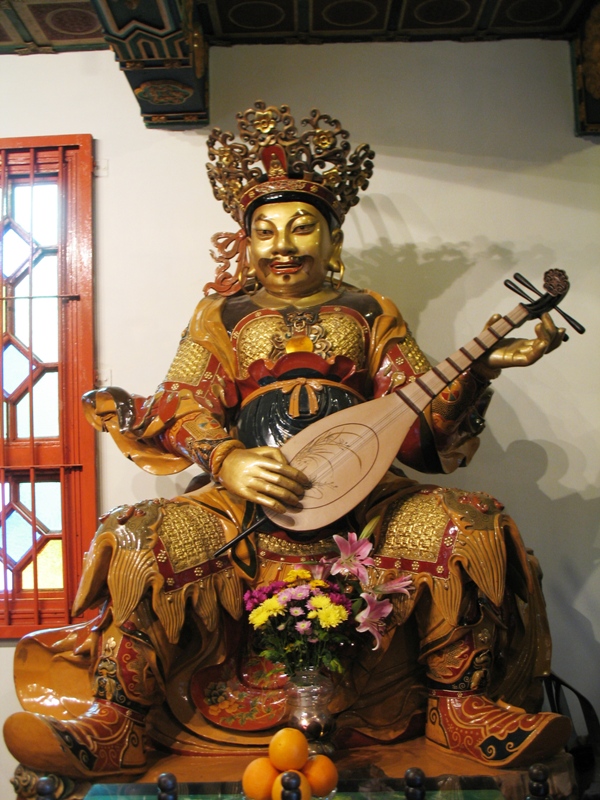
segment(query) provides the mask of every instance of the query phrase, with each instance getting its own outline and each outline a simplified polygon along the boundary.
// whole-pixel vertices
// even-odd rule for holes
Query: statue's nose
[[[295,247],[287,231],[283,230],[277,236],[274,245],[274,252],[278,254],[285,255],[295,252]]]

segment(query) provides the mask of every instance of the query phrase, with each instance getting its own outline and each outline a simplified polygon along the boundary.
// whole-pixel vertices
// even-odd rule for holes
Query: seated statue
[[[332,699],[338,743],[345,747],[396,742],[424,735],[435,745],[482,763],[498,766],[527,764],[561,750],[571,729],[568,719],[541,711],[542,678],[549,673],[550,641],[538,565],[503,506],[489,495],[415,483],[394,466],[367,497],[358,497],[351,512],[319,530],[286,530],[263,518],[262,507],[280,512],[300,506],[310,481],[279,452],[283,443],[315,421],[411,384],[430,367],[393,302],[373,291],[361,290],[343,282],[342,222],[371,177],[373,152],[364,144],[351,154],[347,133],[336,120],[313,110],[299,134],[288,109],[259,103],[237,117],[243,144],[216,128],[209,138],[209,176],[216,197],[240,226],[238,233],[216,235],[218,274],[193,314],[165,380],[148,400],[116,388],[97,389],[83,397],[86,416],[98,430],[108,431],[126,456],[148,472],[165,475],[198,464],[207,477],[181,496],[121,506],[104,515],[86,559],[73,614],[97,608],[94,620],[25,637],[16,649],[16,686],[24,710],[7,719],[4,732],[8,749],[27,768],[87,779],[144,772],[147,738],[179,751],[210,754],[263,743],[281,718],[281,690],[260,675],[249,642],[244,593],[333,554],[333,536],[363,531],[370,521],[373,564],[368,567],[368,586],[410,576],[414,591],[390,596],[393,609],[376,650],[368,640],[346,663]],[[529,365],[560,344],[564,333],[544,314],[532,339],[502,339],[432,399],[398,447],[398,461],[422,473],[448,473],[467,464],[475,453],[492,382],[504,367]],[[258,526],[244,538],[235,538],[254,523]]]

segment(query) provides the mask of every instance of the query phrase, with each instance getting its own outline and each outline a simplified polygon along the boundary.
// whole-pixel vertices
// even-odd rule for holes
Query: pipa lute
[[[514,277],[541,296],[527,305],[520,303],[510,312],[443,361],[407,385],[386,396],[338,412],[314,423],[285,443],[280,449],[291,464],[305,473],[312,485],[305,493],[300,507],[281,513],[265,507],[264,512],[277,525],[289,530],[311,530],[324,527],[350,511],[374,489],[390,467],[413,423],[439,393],[476,360],[518,326],[555,308],[569,290],[567,274],[555,269],[544,274],[544,296],[518,274]],[[505,284],[528,299],[527,295],[510,281]],[[584,331],[580,325],[557,309],[580,332]]]

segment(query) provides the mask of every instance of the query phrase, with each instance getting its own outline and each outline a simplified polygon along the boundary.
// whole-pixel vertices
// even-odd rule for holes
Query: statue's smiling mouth
[[[298,272],[302,267],[303,263],[303,259],[291,259],[287,260],[275,260],[269,263],[270,270],[275,274],[292,274]]]

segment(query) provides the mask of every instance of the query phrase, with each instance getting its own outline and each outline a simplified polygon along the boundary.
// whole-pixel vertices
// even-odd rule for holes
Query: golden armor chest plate
[[[350,358],[360,370],[364,365],[366,354],[366,339],[369,330],[366,321],[355,312],[351,313],[340,305],[317,311],[303,310],[281,313],[270,310],[262,310],[249,315],[238,323],[232,336],[238,359],[239,375],[247,377],[249,365],[259,359],[275,361],[286,353],[302,351],[315,353],[326,359],[341,355]]]

